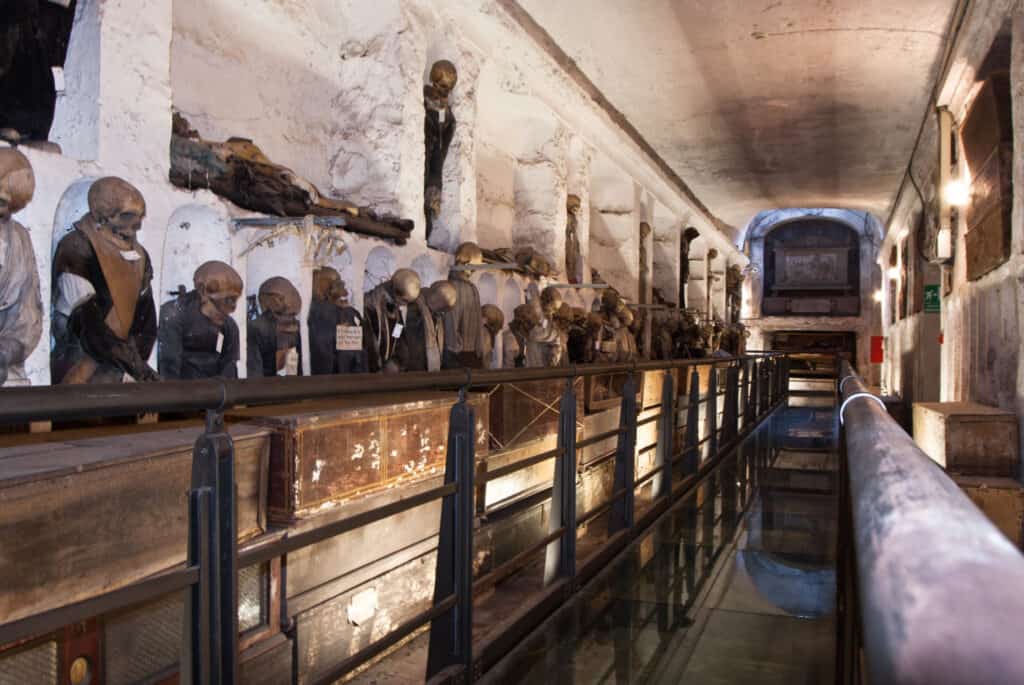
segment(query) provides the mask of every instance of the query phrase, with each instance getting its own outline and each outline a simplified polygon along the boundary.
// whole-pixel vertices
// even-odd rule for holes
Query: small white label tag
[[[404,325],[400,323],[396,323],[394,327],[392,332],[391,337],[396,339],[400,337],[404,329]]]
[[[446,120],[446,116],[447,108],[445,108],[438,111],[439,122],[443,124]]]
[[[601,351],[608,353],[614,353],[617,348],[615,341],[607,341],[600,344]]]
[[[278,371],[278,376],[294,376],[298,375],[298,351],[295,347],[289,349],[286,355],[284,367]]]
[[[136,261],[141,259],[141,255],[137,251],[133,250],[129,250],[127,251],[121,251],[122,258],[128,261]]]
[[[358,351],[362,350],[362,327],[357,325],[336,325],[336,351]]]
[[[218,354],[222,353],[223,349],[224,340],[224,336],[222,332],[218,332],[216,343],[216,351]]]
[[[53,76],[55,93],[59,95],[64,93],[66,89],[65,76],[63,68],[60,66],[54,66],[50,68]]]

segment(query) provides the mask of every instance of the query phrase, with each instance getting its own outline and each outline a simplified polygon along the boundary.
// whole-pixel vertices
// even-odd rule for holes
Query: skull
[[[408,269],[399,269],[392,275],[391,282],[395,298],[398,304],[402,306],[411,304],[419,297],[421,290],[421,281],[419,276],[415,271]]]
[[[577,215],[581,208],[581,200],[578,196],[573,194],[569,194],[567,198],[567,210],[570,215]]]
[[[539,324],[540,320],[540,314],[538,308],[531,304],[518,305],[514,310],[514,316],[513,321],[509,326],[517,329],[523,334],[527,333]]]
[[[499,333],[504,326],[505,318],[501,309],[496,306],[491,304],[487,304],[482,306],[481,313],[484,325],[493,336]]]
[[[445,313],[452,310],[457,303],[458,298],[458,294],[454,285],[448,281],[444,280],[435,283],[424,291],[425,296],[428,308],[435,314]]]
[[[454,64],[447,60],[439,60],[432,65],[429,76],[431,84],[442,98],[447,98],[456,85],[458,80],[457,70]]]
[[[601,297],[602,308],[607,312],[611,314],[615,314],[625,308],[625,304],[622,300],[618,292],[611,288],[603,289]]]
[[[550,319],[559,311],[563,304],[562,296],[557,288],[550,286],[542,291],[540,299],[541,309],[544,317]]]
[[[4,223],[10,220],[11,216],[27,206],[33,197],[35,186],[34,174],[29,160],[19,151],[12,148],[0,148],[0,223]]]
[[[470,242],[460,244],[456,251],[454,260],[457,265],[478,265],[483,263],[483,252],[477,244]]]
[[[314,270],[313,277],[313,301],[344,305],[348,303],[349,292],[338,271],[330,267],[321,267]]]
[[[272,277],[264,282],[259,288],[258,299],[260,307],[264,312],[269,312],[275,321],[277,326],[278,350],[286,349],[297,346],[299,326],[299,316],[302,304],[301,296],[298,291],[290,281],[282,277]]]
[[[146,202],[139,190],[125,180],[115,177],[106,177],[98,180],[90,187],[88,195],[89,211],[98,228],[109,233],[109,237],[120,250],[133,250],[136,246],[136,239],[146,213]]]
[[[243,282],[238,273],[229,265],[222,261],[207,261],[199,267],[194,274],[194,284],[201,301],[200,312],[217,327],[223,326],[229,316],[233,313],[242,294]]]

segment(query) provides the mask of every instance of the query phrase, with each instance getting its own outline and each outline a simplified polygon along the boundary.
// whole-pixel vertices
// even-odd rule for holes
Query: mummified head
[[[35,188],[35,177],[29,160],[19,151],[12,148],[0,148],[0,223],[10,220],[11,216],[27,206],[33,196]]]
[[[431,84],[442,97],[447,97],[457,84],[458,79],[458,75],[456,67],[451,61],[445,60],[439,60],[432,65],[429,76]]]
[[[146,213],[146,203],[140,191],[128,182],[118,177],[104,177],[93,183],[88,192],[88,201],[89,211],[98,228],[107,232],[116,245],[123,250],[135,249],[137,237]]]
[[[228,317],[232,315],[242,294],[243,284],[241,277],[229,264],[214,260],[203,263],[194,274],[194,286],[200,298],[200,312],[216,326],[223,326]]]
[[[429,308],[434,314],[445,313],[452,310],[458,302],[458,293],[454,285],[446,279],[435,283],[423,291]]]
[[[505,318],[501,309],[493,304],[487,304],[482,306],[481,313],[484,325],[491,334],[495,335],[501,331],[504,326]]]
[[[394,296],[399,305],[409,305],[419,297],[422,286],[420,277],[414,270],[404,268],[396,270],[391,279],[391,283]]]
[[[348,303],[349,292],[338,271],[331,267],[324,267],[316,268],[313,273],[313,301],[343,305]]]
[[[299,332],[299,316],[302,304],[301,296],[298,291],[288,279],[281,277],[272,277],[264,282],[260,287],[258,294],[258,299],[261,310],[270,313],[276,321],[280,348],[283,339],[290,340]]]

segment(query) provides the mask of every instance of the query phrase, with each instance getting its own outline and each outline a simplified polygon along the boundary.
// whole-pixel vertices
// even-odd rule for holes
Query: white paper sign
[[[392,332],[391,337],[396,339],[400,337],[404,329],[404,325],[400,323],[396,323],[394,327]]]
[[[278,371],[278,376],[294,376],[298,375],[298,351],[295,347],[289,349],[286,355],[285,364],[283,368]]]
[[[336,351],[358,351],[362,350],[362,327],[357,325],[336,325]]]
[[[128,261],[136,261],[141,259],[141,255],[137,251],[133,250],[129,250],[127,251],[121,251],[122,258]]]
[[[216,343],[216,351],[218,354],[222,353],[223,349],[224,340],[224,336],[222,332],[218,332]]]
[[[62,94],[66,91],[65,74],[63,68],[60,66],[52,66],[51,71],[53,76],[55,93]]]

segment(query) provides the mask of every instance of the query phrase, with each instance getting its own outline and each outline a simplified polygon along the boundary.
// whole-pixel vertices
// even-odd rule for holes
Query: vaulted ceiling
[[[892,204],[915,143],[945,51],[956,3],[950,0],[514,0],[596,88],[712,212],[734,228],[741,228],[760,210],[788,207],[839,207],[869,211],[884,219]]]

